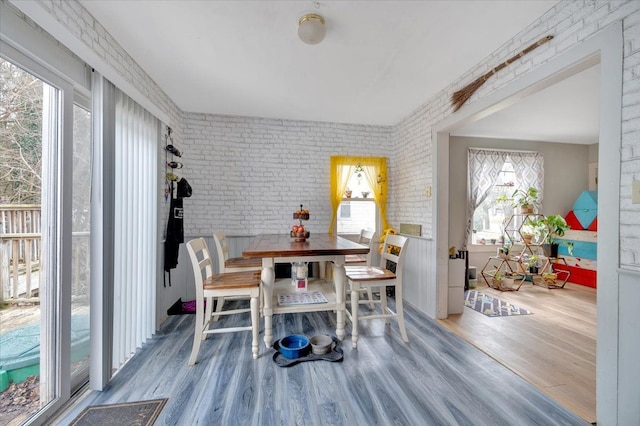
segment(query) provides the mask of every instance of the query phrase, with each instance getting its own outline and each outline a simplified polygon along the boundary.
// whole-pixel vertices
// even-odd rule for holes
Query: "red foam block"
[[[566,216],[565,219],[570,229],[579,230],[584,230],[584,229],[580,222],[575,215],[572,209]]]
[[[597,231],[597,225],[598,219],[596,218],[590,225],[588,228],[589,231]]]
[[[566,265],[560,263],[556,264],[553,264],[553,271],[569,271],[570,273],[569,282],[582,285],[589,287],[596,288],[597,286],[597,272],[594,270],[590,270],[582,268],[571,266]]]

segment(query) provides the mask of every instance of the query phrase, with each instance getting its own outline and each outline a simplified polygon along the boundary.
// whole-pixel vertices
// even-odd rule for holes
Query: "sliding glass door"
[[[89,101],[81,97],[76,96],[76,102],[73,108],[73,187],[72,210],[71,305],[71,383],[73,389],[87,382],[89,374],[90,330],[90,283],[91,187],[91,130],[92,126],[91,113],[88,107]]]
[[[40,423],[69,399],[73,388],[88,381],[89,334],[88,289],[89,189],[90,119],[87,98],[74,105],[74,89],[71,84],[6,44],[1,44],[0,57],[0,297],[3,307],[0,311],[0,398],[3,408],[0,414],[0,424]]]

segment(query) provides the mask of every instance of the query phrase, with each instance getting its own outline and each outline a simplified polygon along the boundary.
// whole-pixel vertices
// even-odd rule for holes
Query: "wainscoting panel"
[[[435,317],[435,302],[430,295],[435,294],[436,280],[436,272],[435,267],[436,263],[435,254],[435,245],[433,240],[422,238],[417,238],[409,236],[410,239],[405,256],[404,267],[404,300],[412,305],[420,311],[432,317]]]
[[[619,274],[619,339],[620,343],[618,357],[619,366],[618,371],[625,374],[619,374],[618,413],[618,425],[640,425],[640,370],[637,365],[640,352],[640,311],[638,307],[640,287],[640,272],[625,270],[621,270]],[[599,317],[599,321],[606,320]]]

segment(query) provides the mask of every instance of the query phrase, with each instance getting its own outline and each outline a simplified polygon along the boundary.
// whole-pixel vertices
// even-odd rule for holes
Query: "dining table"
[[[262,289],[262,310],[264,318],[264,342],[267,347],[271,347],[273,342],[273,325],[272,318],[273,314],[336,311],[336,336],[342,341],[345,336],[345,311],[346,277],[344,265],[346,255],[366,255],[370,248],[334,234],[324,233],[313,233],[304,241],[296,241],[288,234],[264,234],[256,236],[243,251],[243,258],[262,259],[261,285]],[[324,270],[324,266],[328,261],[333,263],[333,289],[331,277],[319,277],[309,278],[309,284],[305,296],[321,294],[323,302],[309,301],[298,304],[294,303],[280,303],[284,300],[289,300],[293,297],[300,296],[300,292],[293,286],[291,277],[276,279],[275,264],[306,262],[317,262],[321,263],[320,270]]]

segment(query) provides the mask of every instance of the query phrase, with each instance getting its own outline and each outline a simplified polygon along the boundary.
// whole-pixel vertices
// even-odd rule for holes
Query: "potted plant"
[[[492,282],[495,287],[499,289],[502,288],[502,283],[503,283],[501,271],[497,270],[492,278]]]
[[[529,213],[534,213],[535,208],[539,206],[538,193],[538,189],[530,186],[527,190],[517,189],[512,193],[511,197],[508,197],[504,194],[498,197],[495,201],[502,202],[511,202],[514,208],[517,207],[520,209],[520,213],[524,214]]]
[[[558,248],[559,244],[557,243],[556,238],[563,236],[569,227],[565,219],[559,215],[549,215],[543,220],[549,231],[543,248],[547,254],[548,252],[550,257],[558,257]]]
[[[520,230],[523,239],[527,245],[531,245],[535,236],[535,242],[539,242],[543,241],[547,238],[548,232],[548,228],[542,216],[528,216],[526,220]]]
[[[543,273],[541,277],[546,284],[555,284],[557,279],[557,274],[553,272],[546,272],[548,273]]]
[[[515,281],[514,275],[511,273],[507,272],[502,279],[503,284],[505,288],[513,288]]]
[[[526,265],[529,272],[529,273],[533,274],[537,274],[539,269],[538,265],[539,257],[538,255],[534,254],[528,258]]]

